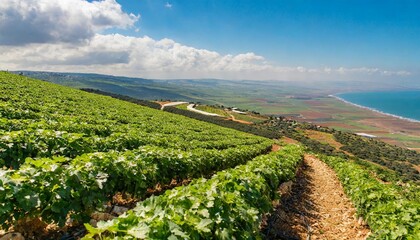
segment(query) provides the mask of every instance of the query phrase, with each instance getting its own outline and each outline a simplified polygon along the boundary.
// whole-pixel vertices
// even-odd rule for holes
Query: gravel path
[[[370,231],[368,227],[364,224],[362,220],[357,218],[355,208],[345,194],[343,188],[334,171],[330,169],[327,165],[318,159],[310,155],[306,155],[301,169],[297,176],[296,180],[293,184],[289,193],[282,197],[281,202],[274,213],[268,218],[266,227],[263,231],[269,239],[362,239],[366,239]]]
[[[249,125],[254,123],[246,121],[242,120],[239,120],[235,118],[235,116],[229,113],[228,113],[232,121],[233,121]]]
[[[165,107],[174,106],[175,106],[183,104],[187,104],[189,102],[170,102],[168,103],[163,104],[161,105],[161,109],[162,111]]]
[[[211,113],[199,110],[194,108],[194,105],[196,104],[189,104],[187,107],[188,110],[199,113],[204,115],[211,116],[215,116],[222,117],[219,114]]]

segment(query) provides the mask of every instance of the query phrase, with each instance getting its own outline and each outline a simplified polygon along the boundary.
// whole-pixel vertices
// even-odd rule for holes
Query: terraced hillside
[[[272,140],[202,122],[181,116],[141,106],[104,96],[96,95],[42,81],[2,72],[0,76],[0,167],[0,200],[1,204],[0,215],[3,231],[12,229],[21,223],[36,218],[41,218],[44,223],[61,226],[71,222],[80,224],[88,222],[92,213],[102,208],[118,192],[126,193],[140,200],[147,198],[149,190],[157,185],[163,186],[175,181],[179,182],[201,177],[208,177],[218,171],[244,164],[258,156],[267,153],[271,148]],[[294,149],[297,155],[292,162],[298,162],[300,149]],[[294,163],[284,170],[293,169]],[[258,219],[251,218],[257,223],[248,223],[258,225]],[[260,179],[261,185],[266,180]],[[261,186],[252,191],[259,191]],[[249,211],[254,211],[252,205]]]

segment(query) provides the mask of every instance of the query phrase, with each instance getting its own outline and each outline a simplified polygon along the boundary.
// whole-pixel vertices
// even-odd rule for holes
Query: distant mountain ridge
[[[102,90],[118,94],[122,94],[137,98],[153,100],[156,99],[182,99],[189,100],[189,98],[168,89],[164,89],[159,86],[162,84],[156,84],[154,80],[138,78],[120,77],[108,75],[79,73],[67,73],[45,72],[21,71],[24,75],[35,78],[59,84],[76,88],[89,88]]]
[[[152,100],[168,99],[175,100],[204,102],[211,104],[223,104],[222,100],[227,97],[238,96],[255,99],[262,98],[267,98],[274,99],[279,96],[286,96],[292,94],[299,97],[313,97],[324,96],[341,92],[364,91],[420,89],[420,83],[412,82],[386,82],[380,83],[366,80],[354,82],[334,81],[263,81],[241,80],[201,79],[181,79],[165,80],[151,79],[117,76],[89,73],[74,73],[52,72],[30,71],[16,71],[27,76],[52,82],[76,88],[87,88],[96,89],[108,92],[125,95],[136,98]],[[234,102],[226,102],[226,104],[234,105]]]

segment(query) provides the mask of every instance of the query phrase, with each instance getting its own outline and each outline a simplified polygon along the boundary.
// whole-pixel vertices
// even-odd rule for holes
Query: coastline
[[[416,123],[420,123],[420,120],[413,119],[400,116],[394,114],[388,113],[372,108],[357,104],[353,103],[335,95],[332,94],[327,96],[332,97],[347,104],[349,104],[357,107],[360,108],[375,112],[381,114],[388,116],[389,116],[403,120]]]

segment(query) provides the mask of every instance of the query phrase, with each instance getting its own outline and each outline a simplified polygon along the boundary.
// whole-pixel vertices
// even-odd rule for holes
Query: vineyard
[[[263,214],[271,210],[271,201],[277,197],[276,192],[280,183],[289,180],[294,176],[296,168],[301,159],[302,149],[295,146],[291,146],[280,151],[267,155],[257,157],[248,163],[229,170],[219,172],[210,179],[198,179],[186,187],[173,189],[158,197],[152,197],[137,205],[135,209],[124,215],[103,224],[97,228],[88,227],[90,233],[85,239],[106,232],[112,234],[106,237],[112,239],[118,236],[125,236],[125,239],[147,238],[156,239],[244,239],[253,239],[259,237],[259,227]]]
[[[320,156],[320,158],[335,170],[347,193],[350,197],[358,210],[358,214],[365,218],[373,232],[371,239],[420,239],[420,189],[418,185],[403,185],[396,183],[385,184],[376,179],[370,172],[359,165],[345,160],[341,158],[328,156]]]
[[[103,96],[88,93],[16,75],[0,73],[0,162],[2,169],[0,173],[0,222],[3,229],[8,230],[21,220],[41,217],[43,222],[63,226],[70,219],[74,222],[84,223],[88,222],[92,213],[100,209],[118,192],[128,193],[140,200],[147,198],[147,191],[157,185],[167,185],[172,182],[212,176],[216,172],[243,164],[262,154],[266,154],[271,148],[272,140],[202,122],[184,117]]]
[[[204,115],[178,108],[168,107],[162,112],[155,103],[89,89],[82,91],[0,71],[0,235],[19,230],[28,239],[257,239],[270,238],[266,233],[277,232],[268,222],[277,217],[274,208],[283,208],[277,204],[284,197],[279,194],[286,181],[294,189],[301,187],[294,179],[304,167],[308,154],[331,170],[342,186],[341,195],[347,195],[354,206],[357,218],[361,217],[366,223],[369,239],[420,239],[420,191],[418,182],[420,154],[375,140],[367,140],[353,134],[270,116],[267,121],[250,125]],[[305,130],[322,133],[336,145],[318,141],[306,134]],[[300,144],[283,144],[273,140],[285,136]],[[119,204],[129,210],[116,214],[110,212]],[[34,226],[37,222],[42,221],[43,230]],[[114,200],[123,195],[128,199]],[[96,220],[97,215],[107,216]],[[79,235],[70,236],[75,230]],[[299,200],[295,204],[306,204]]]

